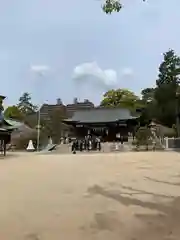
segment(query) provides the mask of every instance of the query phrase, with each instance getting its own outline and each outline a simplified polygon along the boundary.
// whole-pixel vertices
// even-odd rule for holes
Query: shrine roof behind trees
[[[139,117],[135,116],[132,116],[130,110],[123,108],[95,108],[93,109],[85,110],[81,110],[75,111],[75,112],[72,118],[71,118],[64,120],[64,122],[69,123],[73,122],[88,123],[108,123],[120,121],[125,120],[137,119]]]
[[[21,122],[10,119],[8,119],[4,118],[2,122],[1,121],[0,131],[11,131],[15,129],[18,129],[22,124]]]

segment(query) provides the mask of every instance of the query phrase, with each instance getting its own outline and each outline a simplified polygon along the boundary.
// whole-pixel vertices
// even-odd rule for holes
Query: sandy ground
[[[180,154],[175,152],[159,153],[154,153],[135,153],[75,155],[50,155],[24,154],[13,156],[0,160],[0,239],[5,240],[102,240],[143,240],[180,239]]]

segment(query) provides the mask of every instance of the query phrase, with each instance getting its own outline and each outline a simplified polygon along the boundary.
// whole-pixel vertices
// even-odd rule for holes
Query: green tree
[[[121,10],[122,6],[121,2],[118,0],[105,0],[104,4],[103,5],[103,11],[107,14],[111,14],[113,12],[119,12]]]
[[[141,91],[142,100],[145,102],[150,102],[154,100],[154,96],[155,88],[146,88]]]
[[[9,118],[22,121],[24,118],[23,114],[22,113],[17,106],[13,105],[14,106],[10,106],[5,109],[4,114],[5,118]]]
[[[4,110],[3,103],[4,98],[5,100],[5,96],[0,95],[0,113]]]
[[[142,100],[141,98],[142,104],[141,114],[140,121],[141,125],[145,125],[149,124],[150,121],[154,118],[156,110],[156,102],[154,98],[154,96],[155,88],[146,88],[141,91]]]
[[[136,137],[136,141],[135,142],[137,150],[138,150],[140,146],[146,146],[146,150],[148,150],[148,146],[151,142],[150,141],[150,137],[152,136],[150,128],[149,128],[146,126],[142,127],[140,127],[137,131],[135,137]]]
[[[140,107],[141,106],[141,102],[139,97],[137,96],[132,92],[126,89],[117,89],[115,90],[113,89],[108,91],[104,94],[103,99],[100,104],[100,106],[107,107],[123,107],[127,108],[131,110],[133,110]]]
[[[118,12],[122,9],[122,5],[120,0],[105,0],[103,6],[102,5],[103,10],[106,14],[110,14],[114,12]],[[143,0],[141,1],[145,2],[145,0]]]
[[[37,106],[32,104],[31,99],[31,97],[29,93],[27,92],[26,92],[19,98],[19,102],[18,105],[17,105],[21,112],[26,115],[34,113],[37,111]]]
[[[170,49],[170,50],[165,53],[164,52],[164,57],[163,62],[160,64],[159,69],[159,74],[156,83],[157,86],[154,93],[154,98],[156,102],[158,110],[156,114],[157,114],[157,119],[159,119],[161,123],[163,123],[171,127],[176,121],[177,111],[177,107],[180,103],[180,99],[177,99],[177,93],[179,86],[179,78],[180,60],[179,56],[176,55],[174,51]],[[177,105],[177,101],[179,102]]]

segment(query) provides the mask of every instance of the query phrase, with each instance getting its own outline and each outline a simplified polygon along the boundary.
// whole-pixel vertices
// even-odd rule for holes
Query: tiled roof
[[[17,129],[23,125],[23,123],[21,123],[21,122],[10,119],[3,119],[2,123],[1,121],[0,131],[11,131]]]
[[[136,119],[137,117],[132,116],[130,111],[128,109],[116,108],[111,109],[109,108],[93,108],[95,109],[85,110],[79,110],[75,112],[72,118],[65,120],[68,122],[73,121],[73,122],[92,123],[93,123],[114,122],[120,120]]]

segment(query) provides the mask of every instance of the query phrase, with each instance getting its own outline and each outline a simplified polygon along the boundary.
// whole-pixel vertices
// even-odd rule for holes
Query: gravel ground
[[[126,153],[96,154],[80,154],[74,155],[70,154],[60,155],[54,154],[43,155],[32,153],[12,153],[6,159],[2,158],[0,161],[0,187],[1,191],[0,210],[0,239],[5,240],[87,240],[143,240],[180,239],[180,230],[179,226],[180,218],[180,154],[173,152],[146,152],[142,153],[124,152]]]

